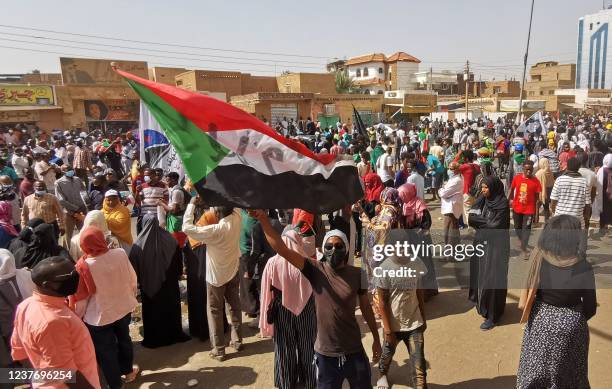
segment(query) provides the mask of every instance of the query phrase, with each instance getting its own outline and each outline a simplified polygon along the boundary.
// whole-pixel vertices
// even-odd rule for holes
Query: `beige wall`
[[[335,73],[290,73],[278,76],[277,79],[278,91],[286,93],[311,93],[332,94],[336,92],[335,87]]]
[[[175,78],[178,75],[187,72],[187,69],[181,68],[159,67],[149,68],[149,78],[150,80],[168,85],[174,86],[176,85]]]

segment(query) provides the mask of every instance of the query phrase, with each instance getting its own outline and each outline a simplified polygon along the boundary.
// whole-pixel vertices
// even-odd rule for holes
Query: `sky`
[[[260,75],[273,75],[285,71],[324,72],[326,62],[335,58],[345,58],[373,52],[391,53],[403,51],[421,59],[420,70],[443,70],[462,71],[468,59],[477,79],[520,79],[529,23],[530,0],[386,0],[382,1],[312,0],[293,1],[251,0],[216,1],[202,0],[147,0],[115,1],[63,0],[58,2],[27,0],[13,1],[3,0],[0,22],[0,74],[23,73],[36,69],[45,72],[60,72],[59,56],[67,56],[147,61],[149,65],[221,70],[235,70]],[[529,63],[552,60],[562,63],[575,63],[578,17],[602,10],[602,0],[535,0]]]

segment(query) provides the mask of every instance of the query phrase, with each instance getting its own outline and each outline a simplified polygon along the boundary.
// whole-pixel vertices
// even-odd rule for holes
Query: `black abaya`
[[[193,249],[188,245],[184,249],[185,264],[187,279],[187,298],[188,312],[189,332],[192,337],[197,337],[203,341],[209,339],[209,334],[206,307],[206,245],[201,245]]]
[[[179,278],[182,273],[182,264],[180,252],[181,251],[177,250],[170,265],[167,270],[165,279],[158,291],[152,298],[147,295],[141,287],[142,314],[143,326],[143,336],[142,347],[155,348],[186,341],[190,339],[182,330]],[[139,250],[138,246],[133,247]]]
[[[510,246],[510,236],[509,232],[510,220],[510,212],[507,200],[502,192],[503,199],[498,197],[498,201],[487,201],[481,196],[471,209],[481,210],[481,215],[470,213],[469,218],[469,225],[476,229],[474,245],[483,245],[484,256],[480,257],[476,253],[470,260],[470,282],[469,299],[476,303],[477,312],[485,318],[497,323],[503,314],[505,308],[507,292],[507,280]]]

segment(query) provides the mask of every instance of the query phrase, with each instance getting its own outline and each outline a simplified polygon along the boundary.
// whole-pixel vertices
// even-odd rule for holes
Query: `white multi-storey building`
[[[585,88],[590,89],[612,89],[612,59],[607,58],[612,51],[612,40],[608,40],[609,29],[612,22],[612,9],[608,8],[597,13],[585,16],[579,19],[578,28],[577,56],[576,69],[576,88],[579,89]]]
[[[346,68],[355,85],[361,88],[365,93],[374,94],[382,94],[387,90],[414,90],[417,86],[415,75],[418,71],[420,60],[404,52],[398,52],[388,57],[381,53],[374,53],[352,58],[346,62]]]

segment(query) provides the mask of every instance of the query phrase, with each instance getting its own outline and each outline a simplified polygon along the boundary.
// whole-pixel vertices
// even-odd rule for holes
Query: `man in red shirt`
[[[529,256],[527,249],[531,228],[536,210],[539,205],[539,195],[542,190],[539,180],[533,176],[534,166],[532,161],[526,160],[523,165],[523,173],[516,175],[512,182],[509,194],[510,205],[513,210],[514,227],[521,242],[521,247],[523,259],[527,260]]]
[[[474,154],[472,150],[465,150],[461,152],[461,156],[464,162],[460,165],[459,170],[463,178],[464,182],[463,194],[464,204],[464,221],[467,225],[468,216],[467,215],[475,201],[474,197],[470,195],[470,189],[472,186],[476,177],[480,172],[479,166],[473,162],[474,158]]]

